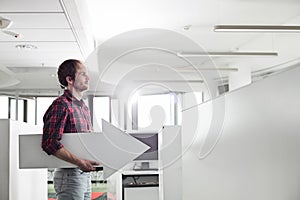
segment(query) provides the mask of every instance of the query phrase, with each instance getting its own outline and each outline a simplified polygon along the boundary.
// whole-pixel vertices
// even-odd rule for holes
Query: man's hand
[[[84,172],[96,171],[95,170],[94,166],[100,165],[100,163],[93,161],[81,159],[77,157],[70,152],[66,149],[64,147],[55,152],[54,156],[55,156],[58,158],[71,163],[77,166]]]
[[[101,164],[95,161],[85,160],[79,160],[78,164],[77,165],[80,169],[81,170],[84,172],[86,172],[95,171],[95,167],[93,166],[99,165]]]

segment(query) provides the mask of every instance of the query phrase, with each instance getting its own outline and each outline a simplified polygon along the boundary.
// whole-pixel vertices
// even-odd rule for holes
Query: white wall
[[[7,200],[36,199],[47,200],[47,169],[19,169],[19,134],[25,134],[30,132],[34,132],[41,131],[41,127],[35,126],[30,125],[25,123],[7,119],[2,119],[0,122],[1,135],[2,134],[0,145],[0,160],[1,158],[0,167],[0,195],[1,195],[0,199]]]
[[[300,115],[300,66],[291,70],[268,78],[232,92],[200,106],[183,112],[182,132],[183,144],[183,199],[188,200],[198,199],[207,200],[284,200],[290,200],[299,199],[300,195],[300,127],[299,123]]]

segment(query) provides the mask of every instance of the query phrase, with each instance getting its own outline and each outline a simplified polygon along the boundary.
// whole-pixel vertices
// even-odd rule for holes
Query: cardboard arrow
[[[93,133],[89,134],[85,133],[80,133],[64,134],[61,142],[64,146],[67,149],[75,155],[83,159],[94,160],[100,162],[103,167],[103,177],[106,179],[115,172],[119,170],[127,164],[150,148],[150,147],[139,141],[133,137],[125,133],[116,127],[107,122],[102,119],[102,126],[103,132],[99,133]],[[27,134],[19,136],[19,150],[20,154],[19,161],[19,168],[23,169],[26,168],[64,168],[75,167],[74,165],[59,159],[54,156],[49,156],[40,148],[41,134]]]

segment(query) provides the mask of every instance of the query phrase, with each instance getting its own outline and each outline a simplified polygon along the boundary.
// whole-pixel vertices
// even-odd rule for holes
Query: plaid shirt
[[[59,96],[50,106],[46,112],[43,118],[44,124],[43,130],[43,134],[41,144],[42,148],[49,156],[64,146],[59,142],[62,138],[63,133],[91,132],[92,130],[91,119],[88,107],[84,103],[82,100],[80,101],[73,97],[70,91],[65,90],[63,95]]]

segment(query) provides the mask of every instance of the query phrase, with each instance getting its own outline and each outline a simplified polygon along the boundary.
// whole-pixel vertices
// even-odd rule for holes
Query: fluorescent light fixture
[[[217,32],[300,32],[300,26],[292,25],[215,25],[214,27],[214,31]]]
[[[154,79],[150,80],[144,79],[146,80],[133,80],[136,82],[140,83],[140,82],[142,83],[147,82],[162,83],[187,83],[185,82],[194,83],[202,83],[205,81],[201,80],[183,80],[185,79],[181,80],[156,80]]]
[[[208,67],[201,68],[203,67],[196,67],[198,68],[184,69],[178,69],[180,70],[176,69],[180,72],[188,72],[203,71],[238,71],[238,68],[228,67],[230,68],[224,67],[214,67],[206,68]]]
[[[181,57],[196,57],[213,56],[278,56],[278,53],[276,52],[181,52],[176,54],[178,55],[176,56]]]

